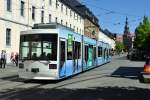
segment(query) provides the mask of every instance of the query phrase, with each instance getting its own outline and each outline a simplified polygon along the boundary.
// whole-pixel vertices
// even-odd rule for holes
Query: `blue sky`
[[[82,4],[88,5],[86,6],[96,15],[99,20],[99,22],[100,26],[104,29],[106,28],[112,32],[114,33],[118,33],[122,34],[124,30],[125,21],[126,15],[128,18],[130,30],[130,32],[134,32],[135,29],[142,20],[144,15],[146,15],[150,20],[150,0],[80,0]]]

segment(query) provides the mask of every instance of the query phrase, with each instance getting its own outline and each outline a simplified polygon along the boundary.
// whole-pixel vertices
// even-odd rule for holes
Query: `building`
[[[99,26],[97,17],[88,9],[90,8],[88,8],[84,5],[83,5],[78,1],[80,0],[61,0],[62,2],[68,5],[74,9],[78,12],[79,12],[82,17],[83,17],[84,21],[84,35],[97,40],[98,39],[99,27],[101,26]]]
[[[101,29],[101,31],[104,31],[102,32],[110,38],[115,40],[116,36],[116,33],[113,33],[108,30],[109,29],[103,29],[105,30]]]
[[[0,0],[0,5],[1,3],[0,10],[0,50],[6,50],[8,57],[8,61],[11,53],[12,52],[19,52],[19,46],[20,32],[25,30],[32,29],[33,25],[39,23],[48,23],[55,22],[63,25],[72,29],[76,32],[80,34],[84,34],[84,20],[83,18],[77,10],[67,4],[61,1],[64,1],[62,0]]]
[[[124,43],[123,42],[123,35],[121,34],[116,34],[116,41]]]
[[[125,27],[124,28],[123,41],[125,49],[125,51],[129,51],[132,47],[132,36],[129,30],[128,22],[128,18],[126,16]]]
[[[99,39],[100,40],[104,42],[109,44],[110,45],[112,50],[115,50],[115,45],[116,47],[115,40],[112,38],[111,38],[104,33],[105,32],[100,30],[98,35]]]
[[[76,6],[77,8],[78,10],[79,8],[79,12],[80,10],[82,17],[83,15],[84,21],[84,35],[97,40],[98,38],[98,37],[100,26],[99,26],[97,17],[84,5],[80,5]]]
[[[131,33],[132,43],[132,48],[134,48],[133,45],[135,38],[135,33]]]

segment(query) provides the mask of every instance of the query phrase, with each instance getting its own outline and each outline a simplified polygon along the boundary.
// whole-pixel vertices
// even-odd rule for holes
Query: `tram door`
[[[84,69],[88,69],[88,47],[89,49],[88,45],[85,45],[84,48],[84,56],[85,64]]]
[[[64,39],[60,39],[60,46],[59,51],[60,49],[59,53],[60,51],[60,57],[59,58],[60,60],[59,63],[60,61],[59,66],[60,66],[59,69],[60,77],[64,77],[66,73],[66,40]]]
[[[73,65],[74,67],[73,72],[78,72],[79,70],[79,66],[80,68],[79,63],[80,56],[81,50],[81,46],[80,42],[78,42],[74,41],[74,45],[73,54]]]

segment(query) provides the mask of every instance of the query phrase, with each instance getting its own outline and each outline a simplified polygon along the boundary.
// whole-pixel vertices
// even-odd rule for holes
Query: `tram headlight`
[[[49,69],[57,69],[57,64],[49,64]]]
[[[22,69],[24,68],[24,64],[23,63],[19,63],[19,68]]]

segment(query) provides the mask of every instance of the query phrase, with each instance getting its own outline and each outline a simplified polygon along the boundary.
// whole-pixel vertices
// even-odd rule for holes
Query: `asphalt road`
[[[88,71],[67,79],[61,81],[55,82],[57,81],[43,81],[23,80],[18,78],[17,71],[18,69],[14,66],[9,66],[8,65],[6,69],[0,69],[0,100],[128,100],[150,100],[150,84],[148,83],[140,83],[138,79],[138,75],[143,69],[144,62],[137,62],[126,60],[125,56],[123,55],[121,56],[117,56],[113,57],[112,62],[109,63]]]

